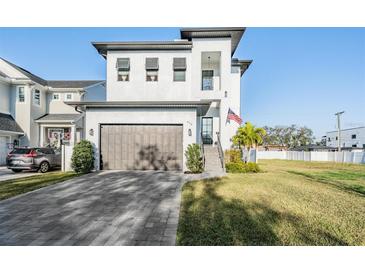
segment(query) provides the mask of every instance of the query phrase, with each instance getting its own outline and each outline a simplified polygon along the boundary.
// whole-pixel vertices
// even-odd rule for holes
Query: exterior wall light
[[[94,136],[94,130],[92,129],[89,130],[89,135],[92,136]]]
[[[188,129],[188,136],[192,136],[192,130],[190,129]]]

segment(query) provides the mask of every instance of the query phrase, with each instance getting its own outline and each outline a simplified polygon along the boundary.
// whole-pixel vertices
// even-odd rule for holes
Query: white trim
[[[73,120],[48,120],[44,121],[40,120],[41,121],[34,121],[37,123],[69,123],[71,124],[75,121]]]
[[[11,131],[0,130],[0,135],[3,134],[19,135],[24,135],[24,134],[23,132],[19,132]],[[9,136],[11,135],[7,135],[5,136]]]
[[[10,84],[11,83],[11,79],[8,77],[6,77],[0,76],[0,82],[2,82]]]

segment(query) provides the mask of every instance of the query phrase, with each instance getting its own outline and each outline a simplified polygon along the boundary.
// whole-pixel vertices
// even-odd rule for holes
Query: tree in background
[[[285,146],[289,148],[293,148],[299,146],[303,146],[311,144],[314,140],[313,131],[306,127],[299,127],[293,124],[293,125],[287,127],[283,126],[279,126],[271,127],[265,126],[264,129],[268,134],[264,136],[263,143],[265,145],[276,145]]]

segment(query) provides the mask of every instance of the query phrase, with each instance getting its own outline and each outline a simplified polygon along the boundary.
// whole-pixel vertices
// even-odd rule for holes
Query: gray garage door
[[[183,162],[183,134],[182,125],[101,125],[101,168],[105,170],[111,170],[115,169],[120,170],[181,170]]]

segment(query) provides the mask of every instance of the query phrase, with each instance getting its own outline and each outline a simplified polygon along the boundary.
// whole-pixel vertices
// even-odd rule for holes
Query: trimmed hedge
[[[226,171],[229,173],[257,173],[261,171],[259,167],[256,163],[248,162],[250,163],[245,163],[241,161],[239,162],[234,162],[226,163],[225,168],[226,166]]]
[[[241,162],[242,160],[242,155],[241,150],[235,149],[225,150],[225,159],[227,163],[232,162]]]
[[[73,152],[71,160],[71,166],[77,174],[78,173],[87,173],[91,171],[94,167],[94,157],[93,148],[91,142],[86,140],[82,140],[74,146]]]

